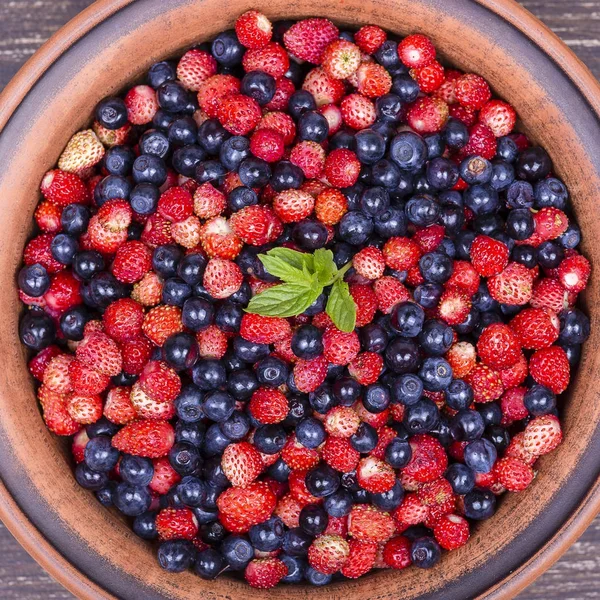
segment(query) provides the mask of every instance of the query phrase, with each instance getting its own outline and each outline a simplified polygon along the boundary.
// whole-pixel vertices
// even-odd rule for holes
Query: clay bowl
[[[15,278],[38,198],[38,186],[44,172],[53,166],[70,136],[87,123],[97,100],[120,89],[143,73],[152,62],[172,55],[231,26],[239,13],[256,6],[273,18],[324,16],[351,27],[374,22],[400,34],[419,30],[431,36],[444,57],[465,70],[480,72],[520,113],[524,130],[549,150],[559,175],[567,182],[584,236],[584,249],[595,265],[600,264],[600,214],[596,205],[600,192],[600,86],[569,50],[546,28],[511,0],[354,0],[334,1],[188,0],[100,0],[53,37],[21,71],[0,98],[0,219],[4,232],[0,238],[0,343],[3,367],[0,371],[0,517],[28,551],[60,582],[80,597],[91,600],[125,598],[188,600],[204,597],[211,600],[341,598],[407,600],[417,598],[511,598],[558,558],[592,520],[600,506],[600,406],[596,392],[600,366],[600,277],[593,275],[586,299],[593,326],[571,394],[563,409],[565,442],[556,452],[540,461],[538,478],[525,494],[511,494],[501,504],[496,516],[477,528],[468,546],[444,556],[440,566],[430,571],[381,571],[353,582],[338,583],[327,588],[280,587],[266,593],[253,590],[238,580],[223,578],[208,584],[191,574],[169,575],[158,567],[150,545],[137,539],[123,520],[101,506],[74,482],[67,445],[47,431],[38,411],[24,351],[18,341],[18,305]]]

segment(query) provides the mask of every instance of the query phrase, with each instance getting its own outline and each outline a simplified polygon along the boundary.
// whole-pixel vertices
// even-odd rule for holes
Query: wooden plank
[[[80,11],[91,4],[91,0],[5,0],[0,3],[0,90],[5,85],[22,64],[54,31]],[[598,518],[562,559],[519,596],[519,600],[575,600],[600,599],[600,518]],[[522,4],[542,20],[569,45],[588,66],[596,76],[600,78],[600,0],[521,0]],[[5,600],[68,600],[74,598],[43,571],[18,544],[2,524],[0,524],[0,599]]]

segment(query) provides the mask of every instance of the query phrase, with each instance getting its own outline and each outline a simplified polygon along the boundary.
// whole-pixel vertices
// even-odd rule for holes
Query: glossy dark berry
[[[489,518],[495,513],[496,501],[495,495],[489,490],[485,489],[474,489],[474,490],[466,494],[464,498],[464,508],[465,516],[471,519],[478,520],[484,520]]]
[[[197,554],[194,566],[194,572],[203,579],[208,580],[214,580],[226,566],[226,563],[222,554],[213,548],[207,548]]]
[[[124,454],[119,464],[119,472],[121,477],[124,481],[133,485],[142,486],[148,486],[153,477],[155,471],[151,460],[143,457]]]
[[[552,168],[552,163],[550,158],[545,150],[538,146],[533,146],[522,151],[516,163],[516,173],[519,178],[532,182],[538,181],[545,178],[550,172]]]
[[[157,513],[153,511],[149,511],[136,516],[133,522],[132,528],[135,534],[142,539],[151,541],[157,539],[158,535],[156,527],[156,517]]]
[[[128,117],[127,108],[124,101],[121,98],[113,97],[103,99],[96,107],[95,112],[96,119],[104,128],[111,130],[115,130],[124,126],[128,121]]]
[[[427,569],[431,568],[437,564],[441,557],[441,550],[439,545],[433,537],[422,537],[414,541],[411,547],[411,554],[412,564],[418,568]]]
[[[181,332],[170,336],[165,342],[162,349],[163,359],[172,367],[177,370],[182,370],[191,368],[199,358],[198,345],[193,335]]]
[[[307,472],[306,479],[306,486],[309,492],[314,496],[318,498],[323,498],[335,492],[339,487],[341,482],[339,473],[326,464],[322,463]]]
[[[220,547],[220,551],[224,558],[229,568],[233,570],[243,570],[254,557],[254,549],[249,540],[242,536],[233,534],[224,539]]]
[[[246,50],[239,41],[234,30],[227,30],[217,35],[213,41],[211,47],[211,52],[213,56],[219,64],[225,67],[233,67],[241,63],[244,54]]]
[[[483,438],[471,442],[464,448],[464,456],[465,464],[477,473],[487,473],[492,469],[497,457],[497,452],[495,446],[489,441]]]
[[[258,451],[267,454],[275,454],[281,451],[287,440],[287,436],[285,431],[281,425],[261,425],[255,430],[254,437],[254,444]]]
[[[181,442],[173,445],[168,455],[171,466],[182,476],[192,474],[201,464],[201,458],[198,449],[190,443],[185,442]]]

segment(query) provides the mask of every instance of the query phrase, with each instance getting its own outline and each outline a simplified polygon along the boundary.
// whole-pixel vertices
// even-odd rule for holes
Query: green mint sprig
[[[330,250],[318,249],[312,254],[304,253],[285,248],[276,248],[258,256],[267,272],[280,279],[283,283],[269,288],[253,297],[245,312],[268,316],[289,317],[301,314],[317,299],[324,289],[331,286],[325,310],[337,328],[345,332],[353,332],[356,322],[356,306],[350,293],[348,284],[343,280],[344,275],[351,266],[351,261],[339,270],[333,259],[333,254]]]

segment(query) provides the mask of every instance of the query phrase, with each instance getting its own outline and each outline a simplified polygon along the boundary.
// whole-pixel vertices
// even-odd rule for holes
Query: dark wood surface
[[[0,91],[24,62],[51,34],[79,11],[91,4],[89,0],[0,0]],[[600,516],[565,555],[562,559],[519,596],[519,600],[579,600],[600,598]],[[588,66],[596,76],[600,78],[600,0],[522,0],[522,4],[554,30],[578,55]],[[74,597],[50,578],[27,554],[0,522],[0,600],[66,600]]]

